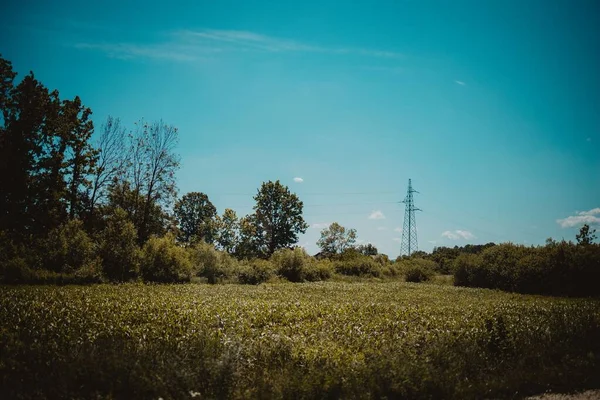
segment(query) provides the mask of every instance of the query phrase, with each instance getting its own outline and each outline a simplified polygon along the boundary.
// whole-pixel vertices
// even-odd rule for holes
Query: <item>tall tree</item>
[[[594,229],[590,229],[590,227],[588,224],[584,224],[580,229],[580,232],[576,236],[577,243],[581,245],[589,245],[593,243],[596,239],[597,238],[595,234],[596,230]]]
[[[75,97],[73,101],[63,101],[62,112],[65,130],[64,139],[66,143],[67,153],[67,158],[65,162],[66,170],[65,172],[68,183],[67,198],[69,205],[69,216],[71,219],[82,214],[85,210],[88,195],[91,182],[88,178],[94,167],[98,153],[98,151],[91,146],[90,139],[94,129],[93,123],[89,118],[92,113],[90,109],[83,106],[79,97]]]
[[[234,254],[239,259],[247,259],[261,256],[265,256],[264,247],[264,231],[257,221],[256,214],[251,214],[244,217],[239,220],[239,233],[238,240],[235,246]]]
[[[96,164],[93,170],[90,178],[91,184],[88,190],[88,220],[94,219],[94,215],[97,205],[107,199],[109,185],[118,177],[123,175],[127,164],[126,151],[126,131],[119,119],[109,116],[101,128],[99,137],[95,145],[98,152],[96,156]]]
[[[255,221],[257,230],[256,237],[259,250],[264,256],[271,256],[276,250],[290,246],[298,241],[298,234],[305,233],[308,226],[304,220],[302,215],[303,205],[296,194],[290,192],[289,188],[281,184],[279,180],[275,182],[269,181],[262,184],[256,196],[254,196],[256,203],[254,207],[255,215]]]
[[[169,204],[174,198],[176,194],[175,173],[179,166],[179,158],[174,151],[178,138],[178,129],[161,121],[150,124],[141,120],[136,124],[137,126],[131,138],[132,143],[130,155],[129,174],[134,192],[146,200],[136,205],[136,218],[139,222],[138,231],[140,242],[145,242],[149,236],[148,226],[152,205],[158,205]]]
[[[58,226],[64,217],[65,209],[63,201],[65,190],[65,183],[61,173],[64,142],[59,132],[61,128],[59,117],[61,107],[57,91],[50,92],[30,73],[16,86],[11,85],[15,75],[11,70],[10,63],[3,59],[1,63],[2,100],[3,105],[0,135],[0,220],[0,229],[6,230],[12,237],[23,239],[29,236],[46,232]]]
[[[233,255],[240,240],[240,223],[234,210],[227,208],[224,212],[222,217],[216,217],[217,237],[217,243],[221,249]]]
[[[336,222],[333,222],[329,227],[322,230],[320,239],[316,243],[326,255],[333,255],[340,254],[348,249],[353,248],[356,238],[356,229],[347,229]]]
[[[210,201],[206,194],[199,192],[189,192],[177,201],[174,207],[174,212],[179,229],[178,240],[187,243],[197,240],[201,240],[207,243],[214,243],[216,236],[215,218],[217,214],[215,206]]]
[[[32,235],[44,235],[64,222],[68,216],[75,217],[83,202],[83,190],[87,183],[85,178],[93,165],[94,153],[88,141],[94,128],[89,118],[91,111],[83,106],[80,99],[60,101],[57,90],[51,92],[30,73],[15,87],[13,82],[16,75],[8,61],[0,58],[0,104],[3,108],[0,125],[0,228],[17,240],[25,240]]]
[[[121,181],[115,180],[109,188],[107,204],[101,206],[99,214],[105,216],[115,215],[117,209],[122,210],[127,218],[133,225],[137,231],[141,225],[141,219],[142,215],[138,210],[148,210],[148,214],[145,227],[148,236],[155,235],[161,236],[165,234],[171,222],[170,216],[164,211],[162,207],[153,200],[148,204],[146,204],[146,197],[133,190],[128,181]],[[143,245],[144,241],[138,239],[139,243]]]

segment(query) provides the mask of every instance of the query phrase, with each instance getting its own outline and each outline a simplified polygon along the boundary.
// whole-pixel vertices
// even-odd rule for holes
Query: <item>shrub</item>
[[[336,272],[343,275],[347,275],[369,277],[378,277],[382,275],[382,268],[381,264],[374,260],[369,256],[361,256],[363,255],[351,258],[347,258],[334,262]]]
[[[0,271],[1,281],[4,283],[16,283],[25,282],[30,279],[32,273],[27,264],[26,260],[21,257],[15,257],[4,261],[2,263],[0,266]]]
[[[276,269],[270,261],[259,259],[255,259],[250,261],[243,261],[240,265],[238,271],[238,283],[255,285],[266,282],[276,274]]]
[[[141,258],[140,272],[142,277],[145,281],[161,282],[165,283],[172,282],[182,282],[191,280],[192,268],[192,264],[190,260],[189,255],[185,250],[177,245],[173,235],[169,234],[163,237],[153,237],[148,240],[143,248]]]
[[[333,266],[331,262],[327,260],[315,261],[317,260],[312,260],[304,267],[303,274],[303,279],[310,282],[321,281],[327,280],[331,278],[334,272]]]
[[[232,258],[229,254],[216,250],[213,245],[202,242],[198,242],[188,249],[191,255],[193,271],[196,275],[207,278],[208,282],[213,284],[234,278],[238,268],[236,260]]]
[[[548,241],[545,247],[528,247],[506,243],[487,248],[479,255],[464,254],[457,257],[454,263],[454,277],[455,285],[498,289],[523,293],[554,295],[581,296],[600,295],[600,287],[596,284],[600,279],[600,245],[592,244],[578,245],[564,241],[558,242]]]
[[[432,261],[421,259],[411,259],[402,262],[405,263],[404,272],[405,280],[408,282],[421,282],[430,281],[435,274],[436,263]]]
[[[282,249],[275,252],[271,258],[271,261],[275,266],[279,275],[292,282],[315,281],[327,279],[331,276],[331,269],[328,263],[324,262],[318,262],[305,252],[304,248],[295,248],[293,249]]]
[[[91,262],[95,257],[95,252],[94,243],[83,228],[83,224],[80,220],[74,219],[67,222],[50,232],[44,244],[44,258],[43,265],[46,269],[57,272],[63,272],[70,273],[78,269]]]
[[[484,287],[487,280],[485,276],[485,271],[481,265],[482,263],[480,255],[474,254],[462,253],[453,261],[454,279],[454,284],[457,286],[473,286]]]
[[[125,281],[133,279],[137,277],[139,273],[139,266],[140,250],[137,244],[137,232],[133,223],[128,219],[127,214],[124,210],[117,208],[113,214],[108,217],[107,223],[105,229],[99,234],[100,244],[98,253],[102,260],[103,273],[112,281]]]

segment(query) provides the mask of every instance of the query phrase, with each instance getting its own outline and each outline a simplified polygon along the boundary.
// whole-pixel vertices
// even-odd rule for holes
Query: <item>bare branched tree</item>
[[[101,128],[101,133],[97,142],[96,147],[99,152],[97,157],[96,166],[91,181],[91,185],[89,197],[89,206],[90,212],[94,210],[97,204],[101,203],[107,197],[107,189],[110,183],[124,174],[128,162],[126,155],[126,129],[122,127],[119,119],[109,116]]]

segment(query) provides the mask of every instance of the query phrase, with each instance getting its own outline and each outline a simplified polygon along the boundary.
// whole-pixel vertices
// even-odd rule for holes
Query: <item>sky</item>
[[[241,216],[251,213],[256,192],[263,181],[280,180],[304,202],[304,217],[311,226],[298,242],[314,255],[321,229],[333,222],[356,229],[360,243],[371,243],[393,258],[400,253],[406,191],[409,178],[418,192],[415,196],[419,249],[431,251],[433,247],[508,241],[528,245],[543,244],[547,238],[574,240],[579,227],[586,222],[600,228],[600,4],[597,0],[373,1],[304,0],[300,1],[87,1],[7,0],[0,15],[0,54],[11,62],[21,78],[31,70],[49,89],[58,89],[63,99],[79,95],[92,112],[97,131],[109,114],[130,127],[140,118],[164,121],[179,128],[181,167],[177,174],[179,195],[192,191],[205,192],[220,212],[231,207]]]

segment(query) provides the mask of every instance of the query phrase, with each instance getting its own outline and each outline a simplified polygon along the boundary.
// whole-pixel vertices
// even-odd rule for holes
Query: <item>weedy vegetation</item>
[[[599,386],[600,378],[600,300],[532,296],[444,285],[385,282],[334,282],[286,283],[252,285],[152,285],[136,284],[79,286],[0,286],[0,390],[4,398],[189,398],[199,392],[202,398],[484,398],[518,397],[529,393]],[[272,274],[268,266],[250,263],[246,265],[250,277]]]

